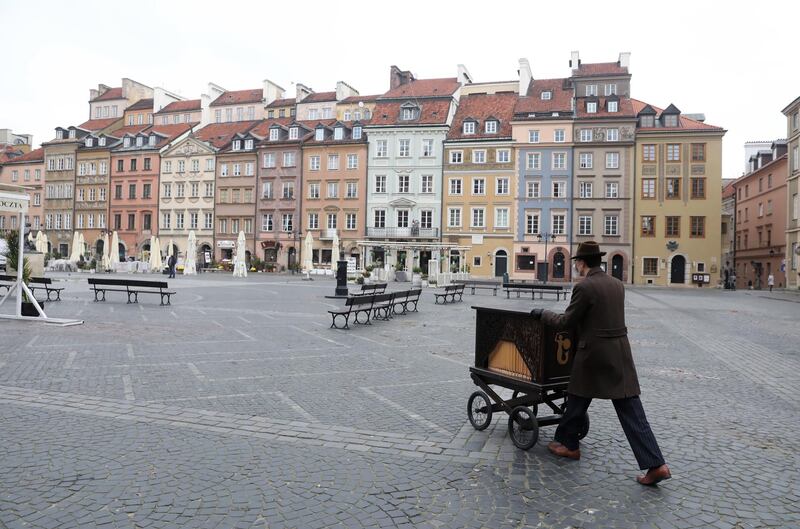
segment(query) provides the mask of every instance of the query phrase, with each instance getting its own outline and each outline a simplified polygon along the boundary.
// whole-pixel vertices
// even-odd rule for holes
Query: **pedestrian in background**
[[[773,291],[774,283],[774,276],[771,272],[768,276],[767,283],[768,281],[769,291],[771,292]]]
[[[169,273],[168,278],[175,278],[176,262],[176,258],[174,254],[171,254],[168,259],[168,263]]]
[[[735,291],[736,289],[736,274],[734,270],[731,275],[731,289]]]

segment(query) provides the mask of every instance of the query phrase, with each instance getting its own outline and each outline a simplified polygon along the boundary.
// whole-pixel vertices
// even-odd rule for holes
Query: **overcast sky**
[[[515,79],[519,57],[529,58],[535,78],[568,77],[570,51],[579,50],[583,62],[617,61],[619,51],[631,51],[632,96],[663,108],[673,102],[683,113],[706,113],[707,122],[728,129],[723,146],[723,177],[737,177],[744,169],[743,143],[748,140],[769,140],[786,136],[786,123],[780,110],[800,94],[800,70],[792,22],[800,17],[800,2],[749,4],[763,9],[740,10],[733,4],[697,1],[643,2],[470,2],[402,1],[273,2],[139,1],[132,3],[93,1],[16,2],[0,0],[0,21],[5,49],[0,87],[0,127],[33,134],[35,145],[53,138],[55,126],[77,125],[89,118],[88,90],[100,83],[118,87],[123,76],[153,87],[160,86],[189,98],[198,98],[210,80],[230,90],[260,87],[264,77],[279,83],[292,98],[296,81],[320,91],[332,90],[337,80],[344,80],[366,95],[387,91],[390,64],[413,71],[417,77],[454,77],[457,63],[465,64],[476,82]]]

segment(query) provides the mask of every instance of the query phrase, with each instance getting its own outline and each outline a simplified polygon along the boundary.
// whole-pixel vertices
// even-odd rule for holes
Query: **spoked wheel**
[[[476,430],[484,430],[490,425],[492,417],[491,403],[489,397],[482,391],[476,391],[469,397],[467,409],[469,421]]]
[[[527,450],[536,444],[538,440],[539,432],[538,422],[535,416],[528,407],[522,406],[517,406],[512,410],[508,420],[508,430],[513,443],[520,449]]]
[[[590,426],[590,422],[588,414],[586,414],[585,417],[584,423],[581,428],[578,435],[578,438],[581,439],[585,438],[588,433]]]
[[[538,404],[533,404],[531,407],[534,416],[538,416]],[[518,398],[521,394],[518,390],[514,390],[512,396],[512,400],[514,400]]]

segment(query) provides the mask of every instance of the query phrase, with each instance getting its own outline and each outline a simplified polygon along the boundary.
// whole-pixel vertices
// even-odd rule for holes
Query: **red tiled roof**
[[[576,104],[576,118],[583,119],[612,118],[632,118],[637,116],[633,109],[633,105],[630,99],[626,97],[618,97],[618,112],[607,112],[607,101],[615,98],[601,97],[592,97],[588,98],[582,97],[577,99]],[[586,112],[586,105],[587,101],[597,101],[597,112],[593,113]]]
[[[85,122],[78,127],[92,132],[101,130],[122,119],[122,117],[114,117],[116,118],[92,119]]]
[[[351,96],[344,99],[339,103],[346,103],[348,104],[362,102],[375,102],[382,95],[360,95],[358,96]]]
[[[263,91],[260,87],[256,89],[251,89],[235,91],[227,91],[221,95],[210,104],[210,106],[219,106],[236,104],[255,103],[260,103],[263,98]]]
[[[284,126],[288,126],[293,121],[293,117],[283,117],[285,118],[267,119],[261,121],[248,132],[262,139],[269,135],[269,130],[273,125],[278,124]]]
[[[735,180],[728,183],[723,187],[722,196],[723,199],[728,198],[735,196],[736,192],[735,186],[736,182]]]
[[[267,105],[267,108],[281,107],[294,105],[296,101],[296,98],[287,98],[283,99],[277,99]]]
[[[607,63],[582,63],[577,69],[573,69],[572,72],[573,77],[595,76],[610,75],[627,75],[628,71],[627,67],[621,67],[618,62],[609,62]]]
[[[90,101],[92,102],[116,99],[122,99],[124,98],[122,90],[122,87],[117,87],[115,88],[111,88],[101,95]]]
[[[27,163],[44,162],[44,148],[41,147],[15,158],[11,159],[6,163]]]
[[[679,127],[675,128],[673,127],[666,128],[668,127],[645,128],[639,127],[639,130],[664,130],[668,131],[683,130],[713,130],[720,131],[724,130],[723,128],[688,118],[682,115],[681,114],[679,121]],[[631,98],[633,110],[636,115],[648,104],[639,100]],[[664,110],[651,104],[650,105],[657,113],[656,118],[658,119],[663,111]]]
[[[109,136],[117,138],[122,138],[125,134],[130,134],[134,135],[150,127],[149,123],[144,125],[134,125],[122,127],[108,134]]]
[[[519,98],[514,110],[515,114],[524,113],[555,112],[571,112],[572,90],[568,88],[564,88],[565,79],[537,79],[530,82],[527,92],[527,95]],[[550,100],[541,100],[541,93],[549,90],[552,94]]]
[[[451,78],[423,79],[412,81],[390,90],[378,97],[379,99],[413,97],[425,97],[450,96],[456,92],[459,88],[460,84],[455,77]]]
[[[429,99],[425,100],[414,100],[420,107],[420,115],[419,119],[411,121],[402,121],[399,119],[401,112],[402,101],[378,101],[377,105],[372,113],[372,117],[369,125],[410,125],[408,126],[431,124],[446,124],[451,101],[448,99]]]
[[[461,97],[458,109],[447,137],[449,139],[463,139],[506,138],[511,137],[511,123],[518,94],[512,93],[501,93],[499,94],[472,94]],[[463,135],[463,124],[467,117],[477,121],[475,134]],[[486,134],[484,125],[488,118],[494,118],[499,121],[497,134]]]
[[[14,145],[5,145],[0,152],[0,163],[7,163],[18,160],[24,153]]]
[[[158,114],[172,112],[180,112],[196,110],[201,110],[201,99],[193,99],[195,100],[176,101],[169,104],[164,107],[155,114]]]
[[[126,110],[153,109],[153,101],[152,97],[147,99],[141,99],[126,108]]]
[[[309,94],[306,98],[301,101],[301,103],[311,103],[332,101],[336,101],[336,94],[335,90],[330,92],[325,92],[315,93]]]
[[[260,123],[260,121],[242,121],[240,122],[218,123],[210,124],[197,131],[194,135],[198,140],[207,142],[216,148],[223,148],[230,143],[233,136],[238,133],[245,133]]]

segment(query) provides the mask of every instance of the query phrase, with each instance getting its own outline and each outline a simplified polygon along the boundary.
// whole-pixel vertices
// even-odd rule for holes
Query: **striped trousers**
[[[638,396],[619,399],[612,399],[618,418],[641,470],[662,466],[665,462],[654,435],[647,420],[642,404]],[[579,447],[578,437],[592,399],[571,394],[567,395],[566,410],[556,430],[554,439],[573,451]]]

